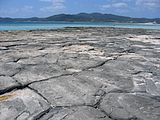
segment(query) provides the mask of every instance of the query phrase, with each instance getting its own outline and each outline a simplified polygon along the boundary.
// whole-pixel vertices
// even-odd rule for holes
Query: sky
[[[29,17],[47,17],[52,15],[64,13],[69,14],[75,14],[83,12],[89,13],[96,12],[104,13],[109,14],[113,14],[125,16],[136,17],[158,18],[160,18],[160,0],[0,0],[0,17],[24,18]]]

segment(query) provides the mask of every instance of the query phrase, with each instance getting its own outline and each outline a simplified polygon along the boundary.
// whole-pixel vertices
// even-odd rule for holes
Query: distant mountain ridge
[[[134,18],[130,17],[122,16],[111,14],[92,13],[80,13],[78,14],[60,14],[51,16],[44,18],[33,17],[31,18],[4,18],[0,17],[0,22],[11,21],[60,21],[77,22],[111,22],[128,23],[155,23],[160,24],[160,18],[156,18],[152,19],[148,18]]]

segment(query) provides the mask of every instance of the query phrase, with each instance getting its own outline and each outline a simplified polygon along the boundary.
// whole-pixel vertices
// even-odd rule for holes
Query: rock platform
[[[111,28],[64,28],[66,29],[46,30],[14,31],[6,31],[0,32],[0,120],[160,120],[160,30],[129,29]]]

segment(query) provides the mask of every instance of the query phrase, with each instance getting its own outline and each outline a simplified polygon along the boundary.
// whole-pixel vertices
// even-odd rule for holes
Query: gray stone
[[[44,111],[48,109],[49,108],[49,104],[41,97],[32,91],[28,89],[22,89],[24,90],[20,90],[13,92],[8,93],[0,96],[0,115],[2,120],[11,120],[15,119],[22,120],[27,120],[25,119],[32,120],[34,118],[35,118]]]
[[[20,84],[18,83],[12,78],[8,76],[0,76],[0,93],[2,93],[6,91],[8,91],[8,90],[13,88],[13,89],[17,87],[18,86],[20,86]]]
[[[58,56],[59,55],[53,54],[49,54],[44,56],[42,55],[43,56],[33,57],[21,59],[17,62],[20,64],[34,64],[32,65],[36,64],[34,65],[39,64],[47,64],[45,63],[49,64],[53,64],[57,62]]]
[[[6,47],[0,47],[0,50],[8,50],[8,48]]]
[[[23,84],[27,84],[32,82],[39,81],[45,79],[47,79],[53,77],[60,76],[64,74],[69,74],[69,72],[67,72],[61,68],[61,67],[55,64],[41,64],[37,65],[26,65],[19,73],[14,76],[14,78]]]
[[[51,79],[47,81],[31,84],[30,87],[36,90],[51,102],[53,106],[68,106],[77,105],[90,104],[95,102],[94,100],[96,96],[95,95],[95,94],[98,89],[92,84],[88,83],[85,79],[77,79],[71,76],[68,76],[64,77],[60,77],[55,79]]]
[[[20,70],[22,66],[19,64],[12,62],[8,62],[10,63],[0,63],[0,75],[3,76],[12,76],[20,71]]]
[[[52,110],[51,110],[49,114],[41,118],[40,120],[47,120],[45,119],[52,120],[63,120],[61,119],[66,120],[112,120],[110,119],[103,113],[99,110],[91,107],[87,107],[83,106],[82,107],[78,107],[64,108],[55,108]]]
[[[132,94],[119,93],[115,94],[117,93],[112,93],[105,96],[101,104],[101,108],[113,118],[116,119],[131,119],[135,118],[145,120],[159,120],[160,113],[160,109],[159,108],[160,102],[155,99],[150,97],[150,96],[143,94]]]

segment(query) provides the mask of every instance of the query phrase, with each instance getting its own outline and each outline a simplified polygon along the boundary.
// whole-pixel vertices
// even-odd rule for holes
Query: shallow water
[[[46,22],[0,22],[0,31],[7,30],[27,30],[44,29],[52,29],[68,27],[108,27],[125,28],[135,28],[152,29],[160,29],[160,24],[151,24],[135,23],[119,23],[103,22],[50,22],[44,21]]]

